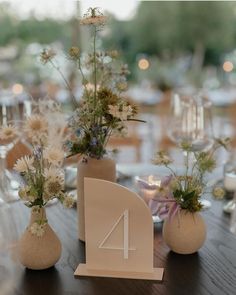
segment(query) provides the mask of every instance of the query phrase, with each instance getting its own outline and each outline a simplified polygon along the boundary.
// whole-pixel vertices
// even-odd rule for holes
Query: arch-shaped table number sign
[[[76,276],[87,276],[108,277],[155,280],[162,280],[164,268],[153,268],[153,222],[150,210],[145,203],[137,194],[118,184],[98,179],[89,178],[85,178],[85,221],[86,243],[86,264],[79,264],[74,274]]]

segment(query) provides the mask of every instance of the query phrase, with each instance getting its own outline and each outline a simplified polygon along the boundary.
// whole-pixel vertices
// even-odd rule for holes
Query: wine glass
[[[236,208],[236,165],[235,156],[233,152],[231,152],[231,155],[229,160],[224,166],[224,178],[223,183],[224,181],[224,186],[226,193],[226,198],[228,195],[228,199],[230,198],[231,200],[226,203],[223,208],[224,212],[229,214],[233,213]]]
[[[18,195],[16,191],[11,188],[11,175],[7,172],[6,165],[6,159],[7,153],[11,150],[18,138],[18,132],[16,124],[19,118],[18,107],[14,97],[10,93],[4,92],[0,94],[0,172],[1,170],[0,179],[0,186],[4,196],[5,201],[9,202],[10,201],[14,201],[18,199]]]
[[[169,132],[169,136],[171,140],[180,145],[183,141],[189,143],[192,147],[192,151],[207,151],[212,147],[213,143],[213,131],[211,117],[211,103],[207,100],[199,95],[196,95],[192,97],[182,97],[175,95],[173,99],[171,119]]]
[[[213,138],[213,132],[211,110],[211,102],[207,99],[200,93],[192,96],[179,97],[181,96],[174,96],[172,106],[172,117],[170,127],[169,136],[172,141],[179,145],[183,142],[186,142],[190,144],[192,152],[207,151],[212,147],[214,141]],[[201,200],[202,205],[206,209],[210,207],[211,203],[207,200]],[[186,153],[184,151],[185,161],[187,161],[186,157]],[[192,154],[192,162],[196,161],[195,160]]]
[[[19,264],[17,258],[17,247],[18,233],[17,224],[15,219],[15,215],[13,213],[13,208],[6,203],[2,203],[0,206],[0,291],[1,295],[13,294],[15,290],[14,286],[18,278],[19,272]]]
[[[152,212],[152,209],[150,203],[151,200],[155,197],[157,188],[160,187],[162,178],[159,176],[152,175],[149,175],[145,176],[136,176],[135,179],[135,183],[138,189],[138,191],[140,195],[148,206],[150,207],[150,210],[152,213],[152,218],[154,223],[158,223],[163,222],[163,219],[156,214],[156,212]]]

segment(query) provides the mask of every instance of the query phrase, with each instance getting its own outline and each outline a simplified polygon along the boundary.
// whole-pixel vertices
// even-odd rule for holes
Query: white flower
[[[80,24],[83,25],[93,25],[97,26],[104,25],[106,23],[107,19],[107,17],[103,15],[97,15],[95,16],[89,16],[82,19],[81,18]]]
[[[217,199],[219,200],[224,198],[225,192],[221,187],[215,187],[213,190],[213,196]]]
[[[64,179],[50,177],[48,180],[47,178],[44,184],[44,190],[45,194],[44,198],[46,201],[50,199],[59,195],[63,189],[64,187]]]
[[[33,163],[34,163],[34,159],[33,158],[28,156],[25,156],[17,160],[13,168],[16,171],[20,173],[27,172],[29,170],[34,170]]]
[[[45,227],[47,223],[47,222],[42,223],[44,224],[40,224],[36,222],[34,222],[30,227],[30,231],[32,234],[37,236],[38,237],[42,237],[44,235],[45,231]]]
[[[17,136],[17,130],[14,126],[10,125],[5,125],[7,126],[2,126],[0,130],[0,139],[3,144],[7,144],[15,140]]]
[[[72,208],[74,205],[75,201],[72,195],[67,195],[63,201],[63,206],[66,208]]]
[[[132,106],[128,105],[126,106],[124,106],[122,107],[121,118],[119,119],[123,120],[127,120],[128,118],[128,117],[132,116],[133,110]]]
[[[55,167],[51,166],[49,168],[45,168],[43,174],[46,179],[52,178],[52,179],[56,178],[61,180],[62,182],[64,178],[64,173],[62,169],[59,169]]]
[[[108,106],[109,110],[109,112],[108,110],[109,114],[110,114],[114,117],[118,117],[119,115],[118,116],[119,112],[119,107],[118,106],[110,105]]]
[[[33,115],[29,117],[26,122],[24,128],[25,131],[27,136],[34,142],[40,142],[40,140],[41,140],[45,141],[45,137],[47,133],[47,125],[48,127],[46,120],[41,116],[37,115]]]
[[[42,63],[45,64],[53,58],[56,54],[52,49],[47,49],[49,50],[44,49],[41,54],[40,57]]]
[[[113,115],[112,116],[117,118],[121,120],[121,121],[125,121],[131,116],[132,116],[133,111],[132,106],[128,105],[123,105],[121,111],[119,106],[110,105],[108,106],[109,110],[109,114]]]
[[[60,149],[53,147],[49,147],[45,149],[44,154],[44,159],[45,159],[51,164],[56,166],[60,166],[61,165],[64,158],[64,151]]]

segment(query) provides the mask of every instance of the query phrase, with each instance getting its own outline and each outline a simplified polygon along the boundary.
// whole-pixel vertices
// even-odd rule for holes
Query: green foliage
[[[231,51],[235,45],[235,27],[236,23],[235,18],[235,2],[205,1],[145,1],[141,2],[133,19],[128,22],[123,22],[113,19],[111,23],[111,31],[104,40],[104,44],[109,47],[114,45],[125,53],[125,57],[133,72],[137,67],[137,57],[141,54],[146,54],[151,61],[153,56],[163,60],[169,65],[171,60],[173,60],[184,54],[189,53],[193,55],[192,63],[193,67],[197,65],[200,70],[203,64],[210,64],[219,65],[221,61],[221,57],[223,53]],[[160,71],[160,66],[154,64],[154,70],[157,76]],[[197,73],[192,73],[194,80]],[[149,73],[150,70],[144,73]]]
[[[68,36],[71,36],[70,29],[71,24],[67,21],[60,21],[53,19],[48,18],[41,20],[39,20],[32,15],[27,19],[21,19],[17,16],[13,14],[8,5],[1,3],[0,6],[0,46],[4,46],[11,43],[17,42],[23,44],[25,44],[33,42],[37,42],[42,44],[46,44],[61,40],[64,44],[69,42]]]
[[[185,172],[180,176],[176,174],[176,173],[170,165],[173,161],[165,152],[161,151],[157,153],[153,161],[154,164],[159,165],[163,165],[170,170],[171,174],[170,178],[171,180],[164,186],[169,186],[169,191],[167,190],[168,194],[166,196],[167,202],[171,191],[172,195],[173,193],[174,200],[181,208],[193,213],[202,210],[202,205],[200,201],[201,196],[205,193],[206,185],[204,179],[206,173],[212,172],[216,165],[214,154],[219,147],[227,148],[229,143],[230,142],[228,138],[223,139],[216,139],[211,149],[207,152],[192,152],[191,144],[188,142],[182,142],[180,145],[182,151],[186,153]],[[222,196],[222,192],[218,189],[215,193],[218,197]],[[190,162],[190,153],[193,153],[194,158],[193,163]]]

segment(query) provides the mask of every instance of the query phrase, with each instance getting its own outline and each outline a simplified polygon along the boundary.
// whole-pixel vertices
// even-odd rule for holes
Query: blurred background
[[[58,65],[72,85],[78,101],[81,94],[81,84],[75,68],[68,61],[65,54],[71,46],[78,46],[84,50],[89,49],[88,33],[80,28],[79,19],[86,11],[88,7],[100,7],[109,17],[109,23],[101,34],[101,42],[100,47],[108,50],[117,49],[124,63],[127,63],[131,72],[127,96],[139,106],[140,117],[148,123],[131,125],[129,136],[124,139],[115,139],[110,142],[111,147],[120,148],[118,160],[122,162],[150,162],[155,150],[162,148],[171,150],[175,145],[166,131],[170,126],[173,98],[176,93],[183,95],[191,95],[200,89],[212,103],[214,116],[213,125],[217,135],[235,138],[236,114],[236,2],[231,2],[193,1],[189,2],[169,1],[160,2],[156,1],[67,1],[63,0],[47,1],[17,0],[13,1],[0,1],[0,93],[11,92],[16,96],[19,103],[32,97],[36,99],[47,95],[63,104],[66,110],[69,110],[69,95],[58,73],[52,68],[41,64],[39,56],[41,51],[45,48],[52,48],[58,53],[57,60]]]

